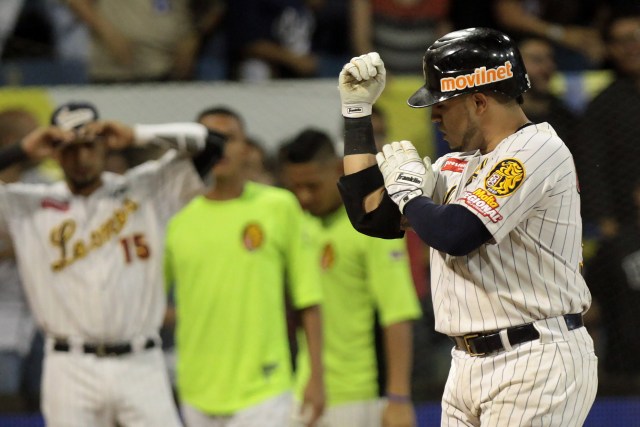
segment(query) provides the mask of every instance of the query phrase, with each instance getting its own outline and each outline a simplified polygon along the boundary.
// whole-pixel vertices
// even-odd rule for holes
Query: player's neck
[[[205,195],[208,198],[212,200],[229,200],[238,198],[242,195],[246,183],[246,179],[239,179],[235,178],[231,179],[219,178],[215,180],[213,185]]]
[[[87,197],[94,193],[95,191],[103,185],[102,179],[98,179],[84,185],[79,185],[68,180],[67,183],[68,187],[72,194],[79,196]]]
[[[492,120],[486,123],[484,130],[486,144],[484,148],[481,148],[481,152],[484,154],[488,153],[494,150],[500,142],[514,133],[529,121],[522,109],[518,108],[513,108],[509,109],[505,109],[506,114],[494,117],[495,120]]]

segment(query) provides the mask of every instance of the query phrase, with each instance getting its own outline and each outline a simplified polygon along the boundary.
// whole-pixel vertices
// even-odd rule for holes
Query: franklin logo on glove
[[[422,185],[423,180],[420,178],[415,176],[403,174],[404,173],[399,173],[396,179],[396,181],[400,181],[417,184],[418,185]]]

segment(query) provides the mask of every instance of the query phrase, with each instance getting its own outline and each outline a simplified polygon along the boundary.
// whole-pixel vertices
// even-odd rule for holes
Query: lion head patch
[[[510,158],[511,159],[505,159],[496,164],[486,178],[485,183],[486,190],[497,197],[504,197],[516,191],[523,181],[525,177],[525,170],[524,166],[519,160]]]

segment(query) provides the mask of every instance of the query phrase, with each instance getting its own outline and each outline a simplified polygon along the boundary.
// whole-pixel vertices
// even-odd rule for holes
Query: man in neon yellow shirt
[[[420,317],[420,309],[412,282],[404,241],[376,239],[357,233],[350,224],[336,184],[342,173],[341,159],[337,156],[330,138],[323,132],[310,129],[302,132],[281,150],[284,184],[294,192],[303,208],[312,215],[308,219],[316,224],[314,238],[320,245],[324,302],[323,306],[324,340],[323,354],[328,408],[325,418],[327,427],[410,427],[416,425],[410,395],[411,356],[412,352],[412,320]],[[379,400],[374,332],[374,315],[377,310],[384,333],[384,346],[387,366],[386,399]],[[298,393],[309,375],[308,353],[303,349],[299,354]]]
[[[168,283],[175,283],[176,317],[177,385],[184,418],[188,427],[234,427],[238,426],[283,427],[289,423],[293,402],[290,352],[286,326],[284,290],[287,281],[293,306],[302,311],[302,321],[312,356],[312,374],[305,387],[304,399],[312,409],[314,420],[320,416],[324,406],[324,392],[321,361],[321,325],[319,308],[321,289],[314,248],[303,234],[304,215],[295,198],[288,191],[247,180],[246,155],[248,148],[242,118],[228,108],[214,108],[201,113],[199,123],[228,137],[223,158],[213,170],[215,184],[205,195],[195,199],[172,219],[167,230],[166,267]]]

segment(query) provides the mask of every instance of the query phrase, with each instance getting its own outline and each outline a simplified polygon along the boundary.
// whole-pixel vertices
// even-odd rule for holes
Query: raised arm
[[[376,150],[371,119],[372,107],[384,89],[386,78],[386,73],[382,59],[376,52],[352,58],[349,63],[345,64],[339,76],[339,89],[342,105],[342,114],[345,119],[344,150],[344,166],[345,176],[340,179],[338,186],[351,222],[357,231],[370,236],[384,238],[399,238],[404,234],[401,228],[401,216],[396,206],[386,194],[383,179],[377,167],[375,155]]]
[[[206,175],[214,164],[222,157],[226,136],[209,130],[201,124],[193,123],[176,123],[128,126],[116,121],[99,121],[87,125],[83,132],[103,136],[109,148],[117,150],[136,145],[157,144],[169,148],[175,149],[193,157],[194,165],[200,176]]]

